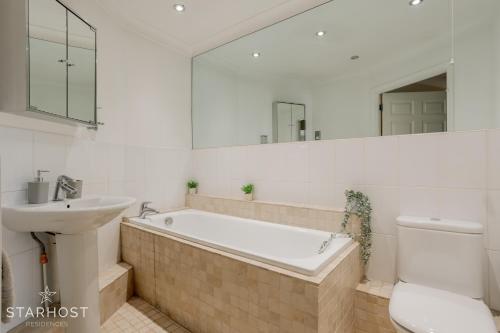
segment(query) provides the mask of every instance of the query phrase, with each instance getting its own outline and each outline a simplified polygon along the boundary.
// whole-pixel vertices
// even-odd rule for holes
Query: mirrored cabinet
[[[8,59],[0,65],[0,76],[5,79],[0,87],[0,111],[20,113],[24,115],[53,119],[64,122],[79,123],[93,127],[97,125],[96,89],[96,30],[76,13],[56,0],[2,0],[0,7],[1,34],[0,41],[4,46],[0,52],[2,59]]]
[[[273,143],[279,143],[301,141],[306,141],[305,131],[306,129],[305,118],[305,105],[292,103],[276,102],[273,105]]]

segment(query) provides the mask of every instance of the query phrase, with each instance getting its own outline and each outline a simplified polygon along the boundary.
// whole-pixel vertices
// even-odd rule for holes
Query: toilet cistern
[[[398,258],[398,282],[393,291],[389,306],[390,317],[397,332],[402,333],[412,332],[425,333],[468,333],[472,332],[497,333],[490,310],[481,300],[483,296],[483,226],[479,223],[475,222],[423,217],[401,216],[397,218]]]

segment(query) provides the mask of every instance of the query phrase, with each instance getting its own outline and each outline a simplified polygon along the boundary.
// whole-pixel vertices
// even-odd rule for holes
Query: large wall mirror
[[[192,96],[193,148],[273,143],[282,142],[452,131],[500,127],[500,93],[496,93],[500,86],[500,0],[376,0],[335,0],[214,49],[193,58],[193,91]]]

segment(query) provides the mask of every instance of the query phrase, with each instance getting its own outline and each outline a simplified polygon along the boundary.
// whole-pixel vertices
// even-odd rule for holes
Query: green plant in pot
[[[188,193],[192,195],[197,193],[199,184],[196,180],[192,179],[187,182],[188,192]]]
[[[371,216],[372,210],[370,200],[364,193],[351,190],[345,190],[346,202],[344,218],[342,224],[342,231],[345,232],[360,243],[360,253],[362,262],[366,265],[368,263],[371,253],[372,238],[371,221]],[[348,231],[347,228],[348,224],[352,222],[352,217],[358,217],[360,224],[359,234],[352,230]]]
[[[242,186],[241,190],[243,191],[245,199],[250,201],[253,200],[254,186],[254,185],[250,183]]]

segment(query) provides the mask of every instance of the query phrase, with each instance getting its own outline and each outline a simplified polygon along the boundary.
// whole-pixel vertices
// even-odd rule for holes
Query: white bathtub
[[[195,210],[189,209],[149,216],[145,219],[135,218],[128,219],[132,223],[153,230],[171,235],[224,251],[307,275],[315,275],[352,243],[351,239],[339,234],[332,234],[328,232],[270,223],[257,220],[247,219]],[[333,237],[323,252],[319,253],[321,246],[333,236]],[[165,223],[167,218],[172,218],[173,223],[169,224]]]

